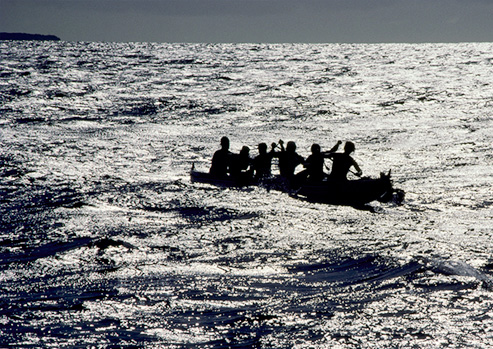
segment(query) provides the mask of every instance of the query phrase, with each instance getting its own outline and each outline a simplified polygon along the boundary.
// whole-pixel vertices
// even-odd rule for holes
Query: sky
[[[493,0],[0,0],[0,32],[17,32],[55,35],[66,41],[145,42],[270,43],[396,43],[449,42],[493,42]]]

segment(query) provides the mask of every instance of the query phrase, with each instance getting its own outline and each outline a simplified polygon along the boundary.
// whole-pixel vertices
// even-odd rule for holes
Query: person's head
[[[226,150],[228,150],[230,145],[230,142],[228,137],[225,136],[221,138],[221,147]]]
[[[295,152],[296,150],[296,146],[295,142],[291,141],[290,140],[287,144],[286,149],[286,151],[291,152]]]
[[[260,154],[265,154],[267,151],[267,144],[265,143],[260,143],[258,146],[258,150]]]
[[[314,154],[319,154],[321,152],[321,148],[320,145],[316,144],[313,144],[311,147],[311,152]]]
[[[344,148],[345,153],[349,154],[353,152],[355,150],[355,146],[353,142],[348,141],[348,142],[345,143],[345,147]]]
[[[247,146],[243,146],[240,152],[240,155],[243,156],[249,156],[249,154],[250,148]]]

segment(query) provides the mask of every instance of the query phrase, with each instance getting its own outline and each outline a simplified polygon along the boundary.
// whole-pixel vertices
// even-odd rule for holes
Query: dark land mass
[[[23,33],[9,33],[1,32],[0,35],[0,40],[30,40],[51,41],[60,41],[60,38],[56,36],[52,35],[31,34]]]

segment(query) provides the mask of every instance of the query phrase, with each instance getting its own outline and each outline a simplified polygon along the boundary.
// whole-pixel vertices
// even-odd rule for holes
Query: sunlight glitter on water
[[[0,279],[7,281],[2,298],[0,342],[10,345],[100,346],[183,347],[355,347],[417,346],[482,347],[493,345],[491,303],[492,168],[491,117],[492,85],[491,44],[427,45],[234,45],[39,43],[12,44],[1,42],[0,49],[10,54],[1,63],[0,143],[5,152],[0,157],[1,212]],[[266,188],[224,189],[189,182],[191,164],[206,172],[222,135],[229,135],[234,153],[247,144],[255,156],[257,143],[296,140],[299,153],[307,157],[312,143],[319,143],[325,151],[339,140],[357,142],[354,156],[368,176],[376,176],[391,169],[395,186],[406,191],[404,205],[372,203],[373,212],[306,202]]]

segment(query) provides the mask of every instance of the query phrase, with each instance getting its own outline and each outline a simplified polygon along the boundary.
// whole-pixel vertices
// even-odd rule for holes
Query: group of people
[[[271,175],[272,158],[277,158],[280,175],[293,183],[300,184],[307,182],[315,183],[320,182],[327,176],[324,171],[324,159],[331,159],[333,163],[328,179],[341,181],[345,180],[352,166],[358,171],[353,173],[361,177],[362,171],[351,155],[355,149],[354,143],[346,141],[343,154],[337,151],[342,142],[340,140],[332,149],[323,152],[319,144],[312,144],[311,153],[306,159],[297,153],[295,142],[289,141],[285,148],[282,139],[278,143],[272,143],[270,152],[266,143],[259,143],[258,148],[258,156],[250,158],[250,148],[244,145],[238,155],[229,151],[230,143],[228,137],[221,137],[221,148],[214,153],[209,173],[218,178],[230,176],[241,181],[247,181],[253,179],[259,181]],[[301,165],[305,168],[300,172],[296,173],[296,168]]]

